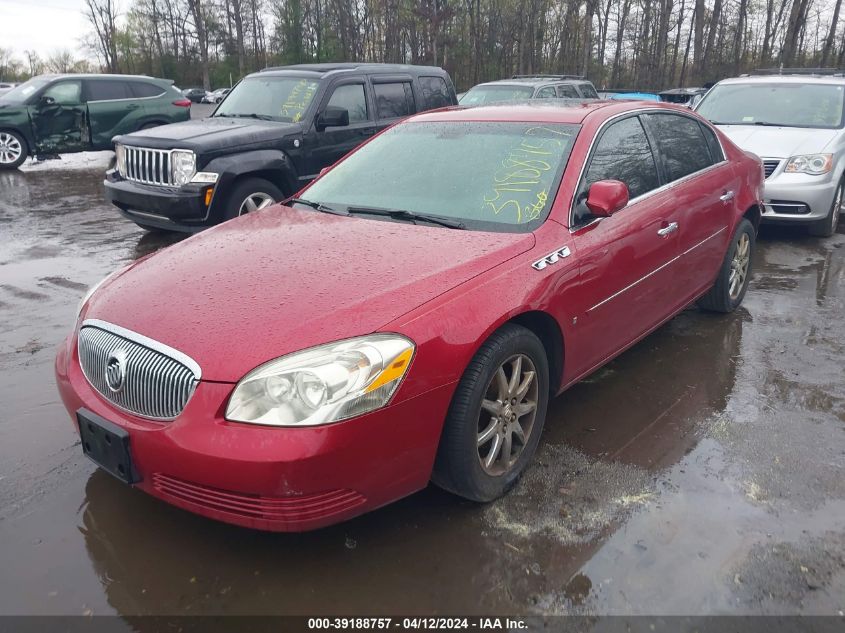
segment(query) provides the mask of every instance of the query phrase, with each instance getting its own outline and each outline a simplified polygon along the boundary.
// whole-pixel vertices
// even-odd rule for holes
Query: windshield
[[[579,126],[555,124],[495,122],[409,122],[390,129],[349,156],[302,193],[303,198],[339,210],[357,207],[400,210],[458,220],[471,229],[510,232],[528,232],[539,226],[547,216]]]
[[[771,83],[720,84],[712,88],[697,108],[697,112],[716,124],[753,125],[765,124],[792,127],[819,128],[839,128],[843,126],[843,85],[812,83]]]
[[[213,116],[253,116],[286,122],[296,122],[302,119],[313,99],[319,85],[317,81],[302,78],[271,76],[257,76],[244,79],[230,91],[225,100],[215,112]]]
[[[463,95],[459,101],[459,105],[479,105],[528,99],[532,97],[534,91],[532,87],[505,85],[489,85],[487,86],[476,86]]]
[[[50,80],[33,78],[5,93],[0,96],[0,103],[22,104],[30,97],[49,82]]]

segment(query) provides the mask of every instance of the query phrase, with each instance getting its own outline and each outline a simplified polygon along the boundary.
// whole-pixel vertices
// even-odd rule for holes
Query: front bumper
[[[76,411],[84,407],[129,432],[132,461],[141,479],[135,485],[146,492],[178,507],[210,518],[250,528],[274,531],[304,531],[339,522],[389,503],[425,487],[429,481],[440,433],[454,385],[442,386],[420,396],[350,420],[326,426],[299,429],[267,427],[229,422],[222,417],[234,384],[201,382],[181,415],[170,423],[152,422],[117,409],[95,391],[82,374],[76,350],[76,336],[71,336],[62,344],[56,359],[56,376],[61,398],[76,424]]]
[[[123,215],[139,225],[151,228],[185,232],[197,232],[218,222],[211,217],[211,212],[214,202],[213,195],[210,206],[205,206],[205,194],[210,185],[189,185],[179,188],[171,188],[140,184],[123,179],[115,170],[109,170],[104,183],[106,199],[119,208]]]
[[[821,176],[813,176],[805,174],[788,174],[783,172],[786,162],[785,158],[764,184],[764,198],[765,205],[762,217],[765,222],[793,222],[808,223],[826,218],[830,210],[839,180],[831,173]]]

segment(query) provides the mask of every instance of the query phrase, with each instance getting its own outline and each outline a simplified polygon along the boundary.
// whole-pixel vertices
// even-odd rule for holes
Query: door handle
[[[663,237],[667,236],[672,233],[678,230],[679,227],[677,222],[670,222],[667,226],[662,228],[657,231],[657,234]]]
[[[735,195],[734,191],[725,191],[725,193],[719,197],[720,201],[724,202],[728,202],[732,200],[735,196]]]

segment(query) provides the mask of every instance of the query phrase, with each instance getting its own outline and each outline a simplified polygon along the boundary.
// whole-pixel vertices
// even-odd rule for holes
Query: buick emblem
[[[124,387],[126,370],[126,351],[119,349],[111,353],[107,361],[105,371],[106,383],[109,389],[113,392],[118,393],[122,391]]]

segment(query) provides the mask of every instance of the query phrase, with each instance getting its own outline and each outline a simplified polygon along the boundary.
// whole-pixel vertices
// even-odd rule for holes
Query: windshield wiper
[[[347,213],[351,215],[356,214],[362,214],[389,217],[395,219],[408,221],[416,225],[418,221],[428,222],[448,228],[457,229],[466,229],[465,223],[434,215],[424,214],[398,209],[387,209],[358,206],[351,206],[347,208]]]
[[[311,208],[321,212],[337,215],[346,216],[350,214],[340,211],[328,206],[321,204],[323,203],[316,202],[301,198],[291,198],[285,201],[285,204],[300,204]]]
[[[220,113],[213,116],[225,117],[242,118],[251,118],[270,121],[274,120],[274,118],[268,115],[252,113]]]
[[[792,126],[780,123],[774,123],[763,121],[755,121],[753,125],[764,126],[787,127],[795,127],[797,126]]]

